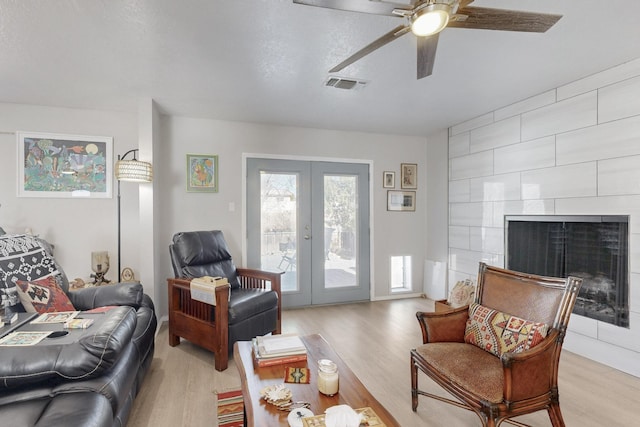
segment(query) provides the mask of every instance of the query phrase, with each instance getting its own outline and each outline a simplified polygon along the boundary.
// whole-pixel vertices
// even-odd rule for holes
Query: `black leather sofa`
[[[68,291],[68,282],[65,277],[62,286],[75,308],[82,311],[104,306],[116,306],[103,313],[82,315],[95,318],[95,323],[85,330],[74,330],[62,338],[46,338],[35,346],[21,347],[0,347],[0,425],[49,427],[58,426],[125,426],[135,397],[152,362],[157,321],[153,304],[140,283],[124,283]],[[0,283],[6,289],[8,283]]]

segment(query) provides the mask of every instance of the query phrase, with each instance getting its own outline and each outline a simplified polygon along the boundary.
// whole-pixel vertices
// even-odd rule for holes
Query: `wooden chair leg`
[[[553,402],[548,409],[549,416],[553,427],[564,427],[565,425],[561,412],[559,402]]]
[[[411,360],[411,385],[412,407],[412,411],[416,412],[418,404],[418,392],[417,394],[418,386],[418,370],[417,365],[414,363],[412,355]]]
[[[228,352],[226,348],[224,351],[219,351],[214,353],[215,361],[215,369],[218,371],[223,371],[227,369],[228,365]]]

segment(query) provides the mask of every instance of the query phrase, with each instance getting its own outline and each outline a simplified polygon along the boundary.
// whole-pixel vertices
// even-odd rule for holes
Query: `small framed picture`
[[[401,163],[401,188],[406,189],[417,189],[417,164]]]
[[[404,191],[388,190],[387,195],[387,211],[415,211],[415,205],[416,191]]]
[[[207,155],[187,154],[187,192],[218,192],[218,155]]]
[[[384,171],[383,174],[383,188],[395,188],[395,172],[391,171]]]

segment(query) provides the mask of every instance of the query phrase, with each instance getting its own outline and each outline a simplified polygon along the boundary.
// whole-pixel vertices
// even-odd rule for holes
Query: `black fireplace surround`
[[[573,313],[623,327],[629,327],[628,299],[629,289],[629,245],[628,216],[569,216],[505,216],[505,264],[507,268],[527,273],[558,277],[576,276],[584,279]]]

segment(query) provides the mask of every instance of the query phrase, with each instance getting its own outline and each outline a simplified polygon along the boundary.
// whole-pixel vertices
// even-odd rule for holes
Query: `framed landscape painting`
[[[22,132],[17,132],[18,169],[17,192],[18,197],[45,197],[54,198],[67,197],[112,198],[112,153],[113,138],[109,137]]]
[[[207,155],[187,154],[187,192],[218,192],[218,155]]]

